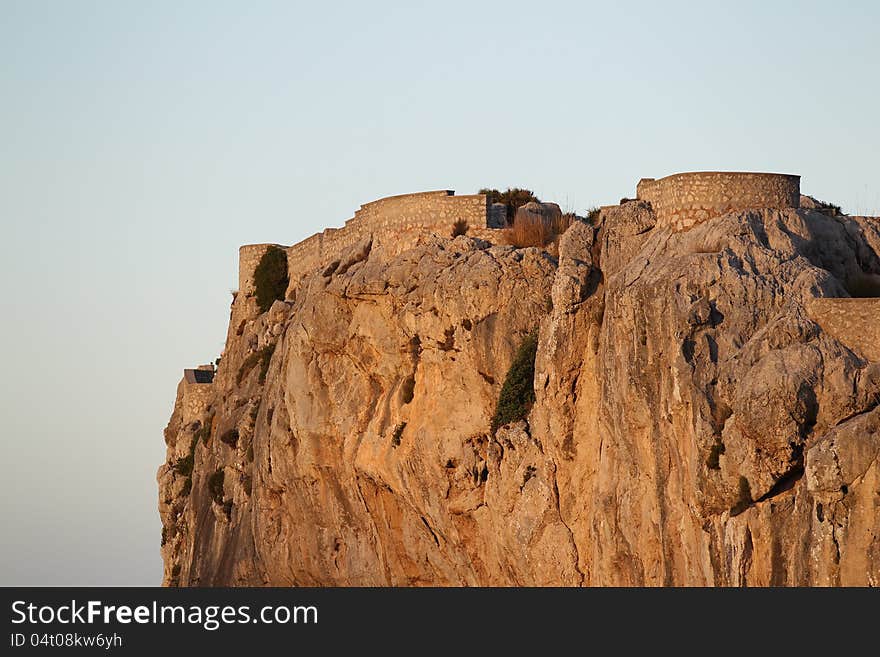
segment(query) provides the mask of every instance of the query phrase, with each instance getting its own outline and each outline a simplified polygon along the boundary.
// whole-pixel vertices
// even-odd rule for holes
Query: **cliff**
[[[830,216],[810,209],[738,210],[679,232],[660,224],[648,202],[633,201],[603,209],[596,226],[576,222],[561,238],[558,259],[538,250],[493,245],[475,238],[425,236],[412,248],[396,254],[373,248],[370,234],[351,246],[333,267],[314,271],[291,283],[287,298],[261,314],[246,290],[236,296],[225,353],[210,388],[200,388],[195,407],[183,381],[165,435],[169,453],[158,474],[165,585],[880,585],[880,381],[878,307],[873,299],[848,299],[866,277],[880,275],[880,223],[873,219]],[[537,330],[533,405],[526,419],[489,432],[495,406],[517,349],[533,329]]]

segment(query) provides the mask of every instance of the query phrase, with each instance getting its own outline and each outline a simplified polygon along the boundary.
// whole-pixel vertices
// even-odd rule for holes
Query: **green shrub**
[[[537,351],[537,332],[532,330],[523,340],[515,356],[501,389],[494,416],[491,423],[491,430],[493,434],[503,425],[520,420],[526,417],[536,399],[534,389],[535,360]]]
[[[844,215],[840,206],[833,203],[822,201],[818,199],[813,199],[815,202],[817,211],[832,217]]]
[[[262,257],[254,272],[254,277],[256,300],[261,312],[267,312],[275,301],[284,299],[289,279],[286,251],[274,245],[269,247]]]
[[[511,223],[518,208],[530,202],[541,202],[531,190],[519,188],[508,188],[504,193],[496,189],[483,188],[477,193],[486,195],[489,203],[503,203],[507,209],[507,222]]]
[[[220,438],[221,442],[228,445],[234,449],[237,445],[239,437],[239,431],[235,428],[231,428],[222,434]]]
[[[468,231],[469,227],[468,222],[464,219],[457,219],[453,224],[452,230],[451,237],[454,238],[461,235],[466,235]]]
[[[208,484],[209,491],[214,502],[222,505],[224,497],[224,480],[225,476],[223,468],[219,468],[209,477]]]
[[[597,223],[601,211],[599,207],[591,207],[587,212],[587,219],[588,223],[595,225]]]
[[[175,462],[172,467],[175,473],[185,477],[191,476],[194,466],[194,455],[192,452],[184,457],[178,458]]]
[[[195,432],[191,441],[189,451],[187,455],[176,460],[172,466],[173,471],[177,474],[186,477],[191,477],[194,467],[194,463],[195,449],[199,439],[199,433]]]
[[[258,381],[260,385],[264,384],[266,376],[273,352],[274,354],[275,345],[271,344],[266,346],[251,354],[245,359],[240,368],[237,377],[237,384],[240,385],[244,379],[254,367],[258,364],[260,365],[260,373]]]

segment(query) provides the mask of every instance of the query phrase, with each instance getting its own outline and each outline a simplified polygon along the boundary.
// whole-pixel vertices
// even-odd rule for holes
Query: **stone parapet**
[[[465,220],[472,229],[485,228],[488,223],[488,208],[486,196],[481,194],[457,196],[449,189],[386,197],[363,205],[341,228],[328,228],[286,249],[291,290],[297,285],[301,277],[316,269],[325,267],[340,257],[346,249],[368,237],[372,237],[374,248],[395,254],[414,246],[421,236],[432,233],[446,237],[451,237],[453,225],[456,221]],[[240,275],[240,290],[251,290],[253,270],[269,245],[249,245],[241,248]]]
[[[648,178],[640,180],[637,187],[637,198],[650,202],[658,220],[658,226],[666,226],[675,231],[686,230],[694,225],[731,212],[764,208],[798,208],[800,200],[800,177],[796,175],[742,172],[691,172],[671,175],[657,180]]]
[[[213,379],[213,367],[210,377],[201,377],[197,379],[192,376],[194,370],[185,370],[182,382],[182,418],[184,423],[190,423],[201,419],[213,401],[214,392]],[[200,370],[211,366],[201,366]]]

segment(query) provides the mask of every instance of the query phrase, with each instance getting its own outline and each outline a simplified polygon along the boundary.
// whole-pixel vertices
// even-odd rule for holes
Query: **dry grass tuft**
[[[504,239],[507,244],[520,248],[527,247],[544,247],[556,241],[559,235],[563,234],[575,219],[573,214],[567,213],[549,220],[541,217],[517,217],[512,225],[504,230]]]

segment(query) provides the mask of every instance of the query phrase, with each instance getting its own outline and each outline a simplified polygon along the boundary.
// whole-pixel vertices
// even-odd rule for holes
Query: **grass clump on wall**
[[[468,222],[463,219],[458,219],[453,223],[451,235],[453,239],[458,236],[465,235],[467,234],[469,227]]]
[[[535,360],[537,351],[537,332],[532,330],[523,340],[517,351],[501,389],[494,416],[491,423],[491,433],[495,433],[499,427],[525,418],[536,400],[534,389]]]

